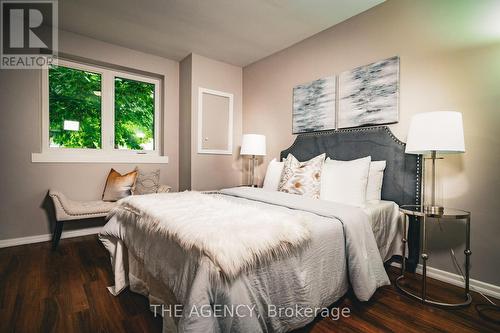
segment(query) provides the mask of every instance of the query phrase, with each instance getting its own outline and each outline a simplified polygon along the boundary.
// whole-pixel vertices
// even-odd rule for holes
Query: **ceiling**
[[[195,53],[236,65],[245,66],[287,47],[383,2],[383,0],[187,0],[59,0],[59,25],[61,29],[115,44],[179,61],[191,53]]]

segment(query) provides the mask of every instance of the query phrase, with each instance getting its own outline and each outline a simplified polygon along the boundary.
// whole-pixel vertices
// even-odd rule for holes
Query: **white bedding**
[[[394,255],[402,255],[402,249],[403,225],[399,211],[399,207],[394,201],[375,200],[367,202],[362,209],[367,214],[382,258],[384,262],[390,259]]]
[[[311,242],[301,252],[289,257],[271,262],[242,274],[227,285],[211,284],[210,273],[217,268],[207,257],[185,251],[172,240],[155,233],[139,233],[117,217],[111,217],[99,237],[110,253],[115,277],[115,286],[110,289],[116,295],[126,286],[149,297],[151,304],[182,304],[185,309],[213,304],[232,305],[246,304],[253,307],[252,315],[241,318],[186,316],[179,318],[164,316],[163,331],[222,332],[251,332],[268,331],[285,332],[305,325],[315,317],[292,316],[280,318],[269,316],[269,305],[281,308],[295,308],[298,304],[303,308],[320,308],[328,306],[340,298],[348,289],[350,278],[357,296],[363,300],[369,299],[377,287],[389,283],[377,247],[387,253],[383,257],[388,256],[393,247],[374,240],[395,233],[391,223],[381,222],[384,216],[392,216],[388,204],[370,205],[366,207],[368,217],[357,208],[355,212],[348,207],[333,209],[319,200],[309,199],[305,202],[299,196],[277,192],[272,199],[260,189],[240,188],[227,191],[228,198],[243,204],[255,206],[263,210],[289,211],[293,208],[296,213],[313,220],[315,226],[311,231]],[[358,215],[358,221],[353,221],[354,225],[347,228],[347,245],[344,241],[344,230],[338,216],[344,216],[344,225],[349,219],[349,214]],[[349,269],[346,265],[346,248],[349,259]]]
[[[244,271],[251,270],[263,263],[288,256],[303,247],[310,239],[312,221],[292,212],[272,210],[264,210],[229,199],[224,195],[210,195],[192,191],[178,193],[132,196],[122,199],[110,213],[122,221],[130,228],[136,228],[136,234],[161,234],[167,239],[172,239],[184,250],[205,255],[217,266],[217,270],[213,271],[214,279],[232,280]]]

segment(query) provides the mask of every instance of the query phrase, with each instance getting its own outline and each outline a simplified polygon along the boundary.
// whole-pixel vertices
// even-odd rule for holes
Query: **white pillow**
[[[279,162],[274,158],[268,165],[265,177],[263,184],[263,189],[266,190],[274,191],[278,191],[278,187],[280,182],[281,176],[284,166],[284,162]]]
[[[367,187],[366,198],[367,201],[377,200],[381,201],[381,193],[383,181],[384,171],[386,167],[386,161],[372,161],[370,164]]]
[[[324,164],[321,177],[321,186],[320,199],[357,206],[363,206],[365,203],[369,169],[371,160],[370,156],[350,161],[340,161],[327,159]]]

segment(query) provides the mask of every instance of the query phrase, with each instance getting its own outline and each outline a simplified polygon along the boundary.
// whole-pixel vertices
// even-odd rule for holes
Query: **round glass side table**
[[[404,231],[404,235],[402,240],[403,244],[403,255],[401,275],[395,281],[396,287],[405,294],[426,304],[450,308],[462,307],[470,305],[472,300],[469,290],[470,255],[471,255],[470,246],[470,212],[457,209],[445,208],[442,214],[429,213],[424,211],[423,206],[417,205],[404,205],[400,207],[400,211],[403,215]],[[426,222],[428,218],[433,218],[453,220],[464,220],[466,224],[466,243],[464,252],[465,256],[465,274],[464,297],[464,301],[459,303],[448,303],[431,300],[427,298],[426,290],[427,268],[426,263],[429,257],[427,249]],[[401,283],[405,278],[405,271],[406,267],[405,262],[406,250],[406,246],[408,235],[407,227],[410,216],[415,216],[417,221],[422,224],[422,248],[421,252],[422,264],[422,281],[421,294],[418,295],[404,288]]]

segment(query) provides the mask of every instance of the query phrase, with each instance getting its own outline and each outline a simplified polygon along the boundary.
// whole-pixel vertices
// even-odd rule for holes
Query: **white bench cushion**
[[[68,199],[65,195],[60,192],[49,190],[49,195],[52,199],[54,203],[56,215],[56,219],[59,221],[100,217],[106,216],[111,209],[116,206],[116,202],[109,202],[100,200],[92,201],[76,201]]]
[[[50,190],[49,195],[52,199],[54,204],[57,221],[62,221],[101,217],[105,217],[112,208],[116,206],[116,202],[112,202],[99,200],[91,201],[77,201],[68,199],[63,193],[54,190]],[[170,191],[171,187],[166,185],[159,185],[157,193],[166,193]]]

